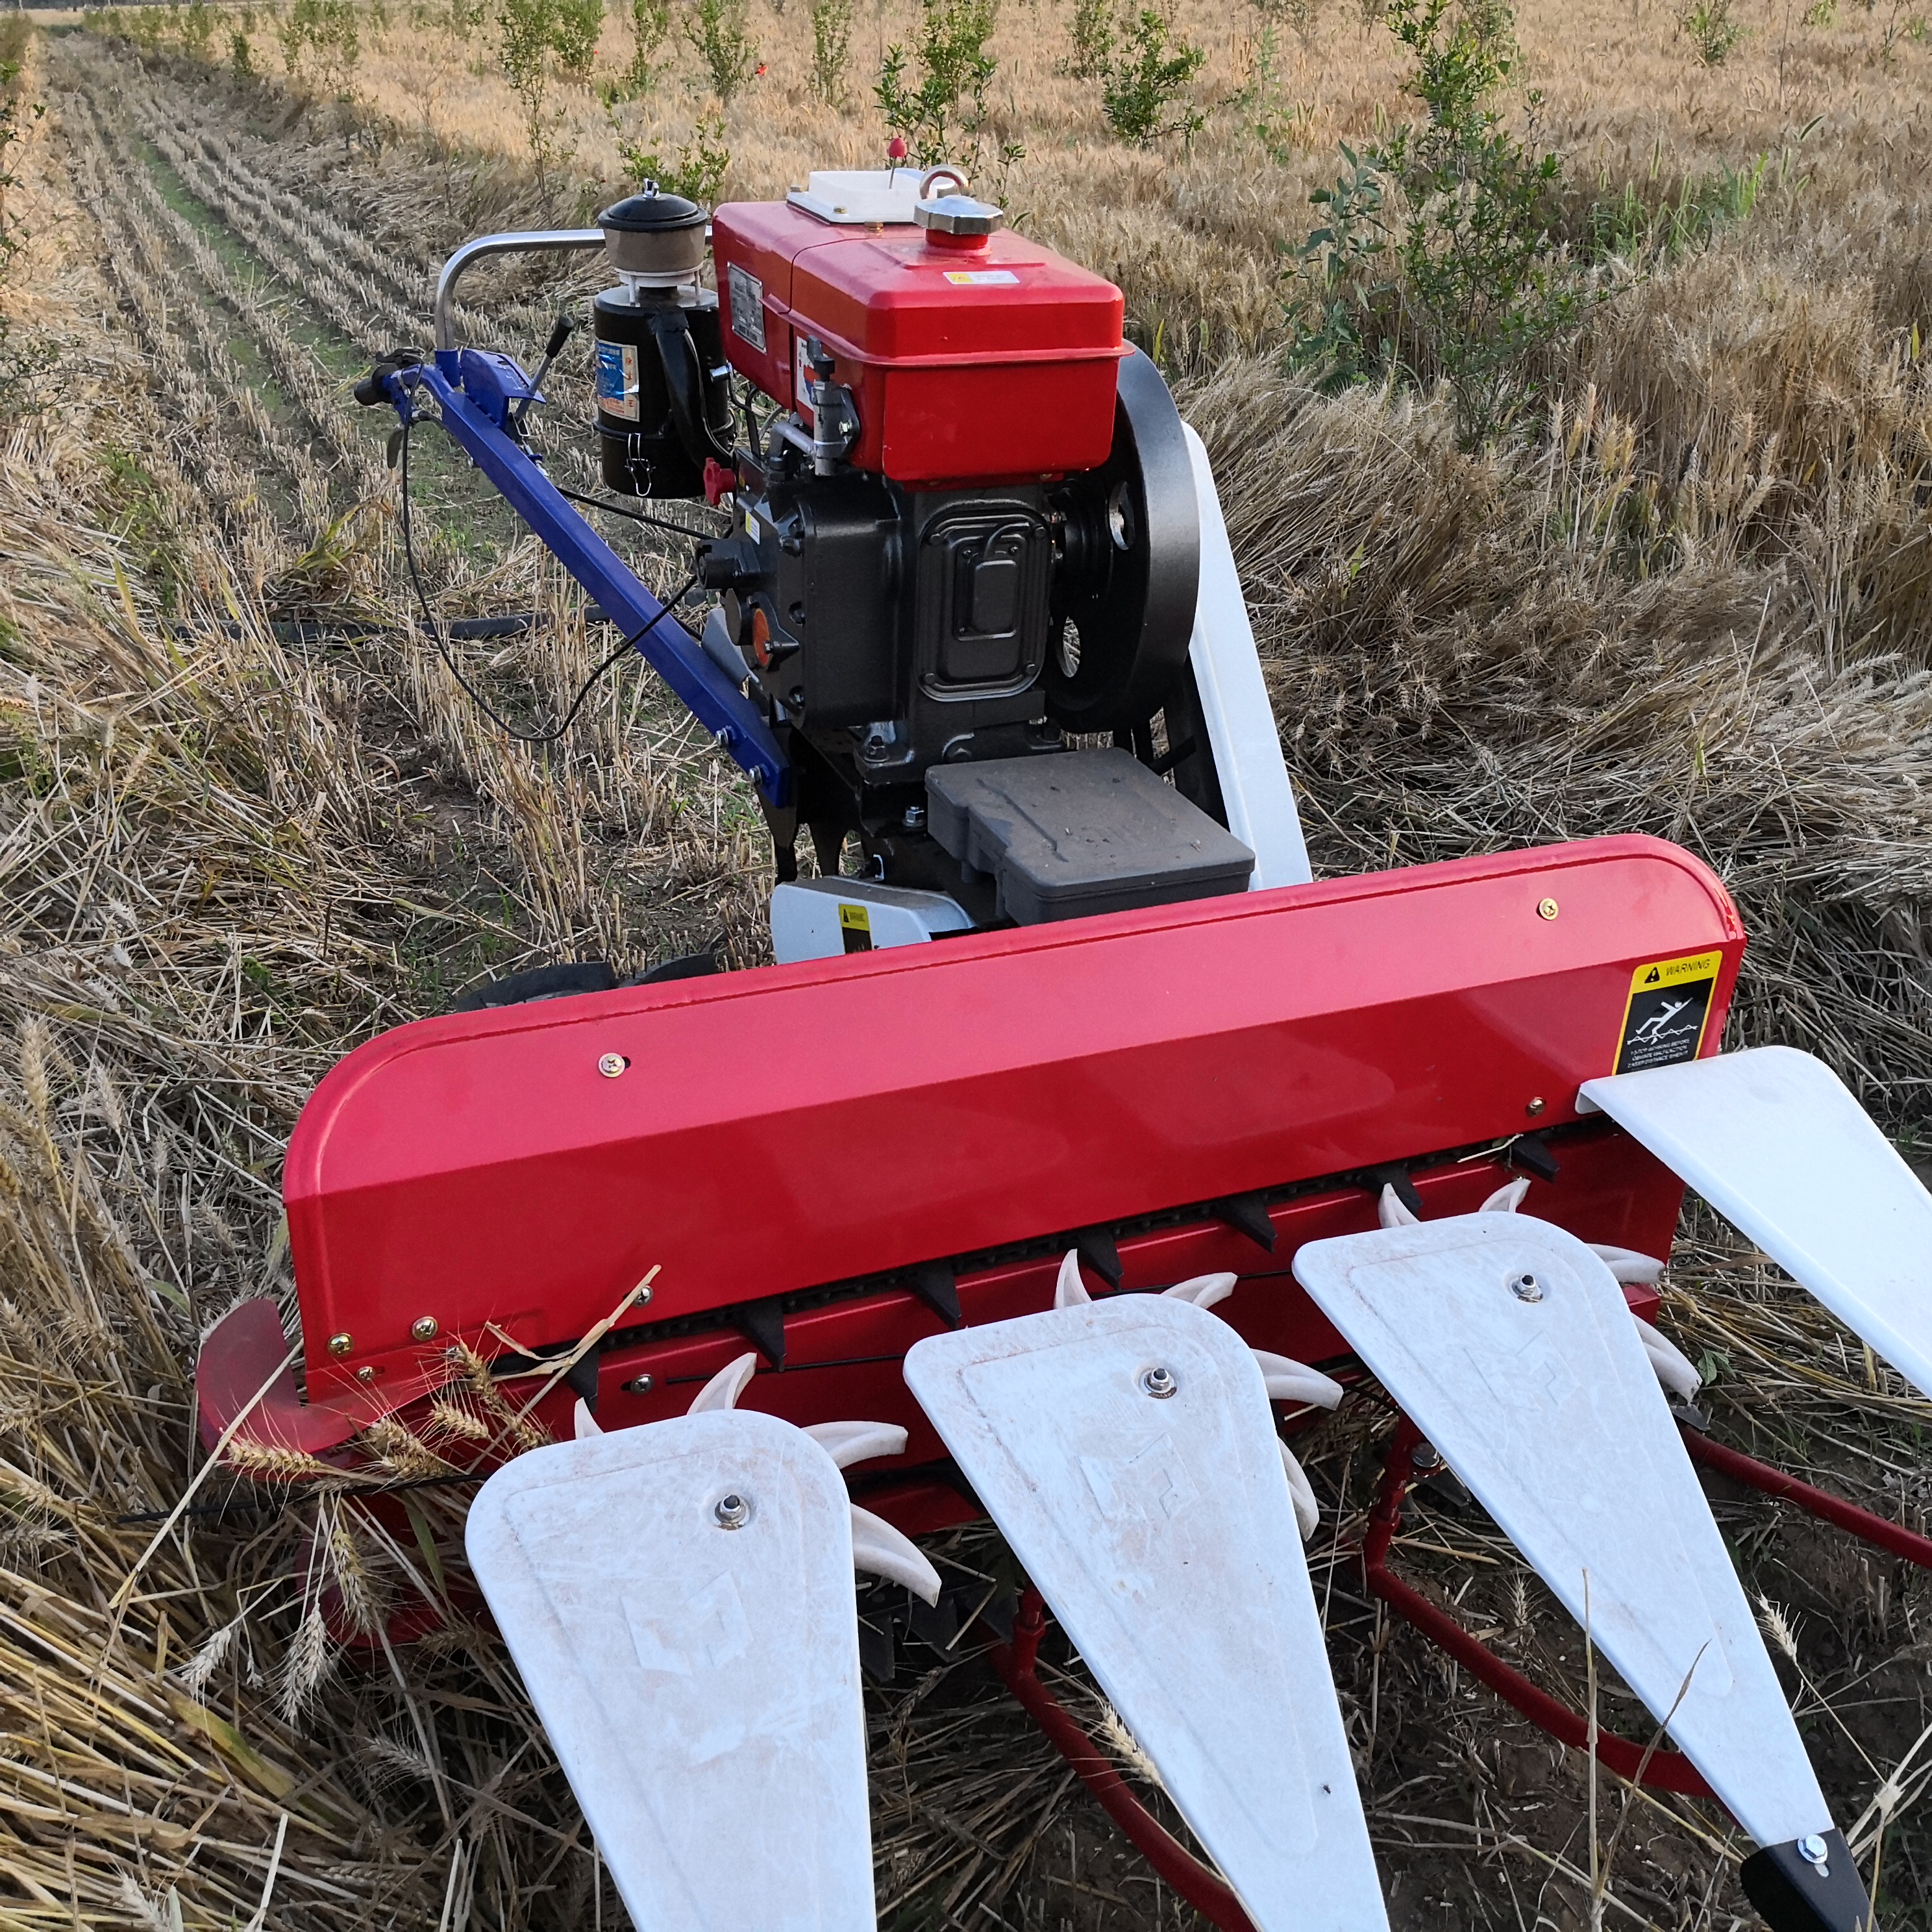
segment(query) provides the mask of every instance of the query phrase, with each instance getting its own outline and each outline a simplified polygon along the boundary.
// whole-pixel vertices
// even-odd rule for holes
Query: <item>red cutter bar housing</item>
[[[1373,1226],[1378,1166],[1406,1162],[1432,1215],[1470,1210],[1506,1178],[1498,1143],[1547,1129],[1561,1178],[1534,1190],[1528,1208],[1590,1240],[1667,1254],[1682,1185],[1630,1138],[1574,1108],[1579,1082],[1616,1065],[1638,968],[1696,954],[1720,955],[1701,1048],[1714,1052],[1743,944],[1736,911],[1714,877],[1677,848],[1620,837],[866,955],[416,1022],[364,1045],[327,1076],[297,1125],[285,1178],[294,1259],[303,1297],[310,1399],[392,1409],[448,1374],[442,1352],[459,1336],[487,1356],[548,1349],[587,1334],[655,1266],[649,1321],[614,1334],[598,1364],[599,1416],[608,1427],[679,1412],[694,1384],[745,1346],[732,1316],[782,1319],[783,1374],[760,1374],[745,1400],[802,1420],[859,1413],[907,1424],[916,1460],[938,1445],[899,1378],[898,1357],[940,1319],[913,1286],[921,1264],[945,1264],[970,1322],[1031,1311],[1051,1300],[1052,1263],[1078,1230],[1111,1230],[1130,1287],[1226,1267],[1244,1278],[1225,1312],[1252,1342],[1312,1360],[1346,1352],[1288,1274],[1300,1240]],[[1229,1226],[1216,1204],[1258,1192],[1278,1237],[1271,1254]]]

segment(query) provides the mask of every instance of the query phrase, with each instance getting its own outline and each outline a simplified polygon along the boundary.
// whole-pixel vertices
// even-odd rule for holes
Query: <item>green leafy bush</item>
[[[748,35],[746,0],[697,0],[694,12],[684,26],[685,38],[700,57],[719,103],[727,106],[757,70],[757,49]]]
[[[1064,70],[1074,78],[1089,81],[1101,80],[1106,74],[1113,50],[1113,0],[1075,0],[1072,28],[1072,51]]]
[[[715,111],[699,117],[690,140],[680,149],[675,160],[668,160],[656,152],[628,142],[619,143],[626,172],[640,186],[650,182],[666,191],[682,195],[708,208],[716,206],[732,154],[724,143],[725,128],[722,113]]]
[[[560,72],[580,82],[589,78],[604,20],[604,0],[554,0],[554,16],[550,40]]]
[[[1698,59],[1707,67],[1721,65],[1745,37],[1748,30],[1733,16],[1733,0],[1695,0],[1679,17],[1680,27],[1690,41]]]
[[[1316,198],[1329,216],[1298,251],[1289,284],[1290,362],[1337,382],[1394,368],[1448,383],[1461,438],[1472,446],[1502,432],[1539,398],[1540,354],[1578,328],[1597,293],[1586,266],[1573,260],[1559,236],[1562,160],[1510,132],[1494,104],[1515,63],[1513,16],[1502,0],[1390,0],[1389,26],[1416,63],[1404,87],[1425,109],[1425,118],[1360,159],[1346,149],[1351,171]]]
[[[323,90],[346,99],[352,93],[355,73],[361,56],[361,36],[353,0],[295,0],[276,28],[285,69],[291,80],[302,79],[305,62],[313,62],[317,83]]]
[[[959,158],[955,149],[962,136],[976,137],[986,122],[986,91],[998,67],[986,45],[997,23],[999,0],[922,0],[921,33],[915,55],[898,43],[887,49],[874,91],[890,128],[905,139],[912,160],[921,167]],[[916,86],[911,82],[909,71],[915,60],[920,70]]]
[[[1144,6],[1125,20],[1115,55],[1109,59],[1102,81],[1102,104],[1107,121],[1117,136],[1136,146],[1148,147],[1164,136],[1177,134],[1190,142],[1204,123],[1204,114],[1178,98],[1206,61],[1205,49],[1178,38],[1168,46],[1172,26],[1166,14]]]
[[[845,100],[845,77],[853,14],[852,0],[812,0],[809,12],[814,40],[811,86],[819,98],[836,108],[844,106]]]

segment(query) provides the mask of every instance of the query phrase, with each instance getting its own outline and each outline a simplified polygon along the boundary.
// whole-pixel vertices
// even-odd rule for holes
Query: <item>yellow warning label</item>
[[[1713,951],[1639,965],[1633,974],[1614,1072],[1621,1074],[1694,1059],[1700,1048],[1724,956],[1720,951]]]
[[[865,904],[840,902],[838,907],[844,952],[848,954],[873,950],[868,908]]]

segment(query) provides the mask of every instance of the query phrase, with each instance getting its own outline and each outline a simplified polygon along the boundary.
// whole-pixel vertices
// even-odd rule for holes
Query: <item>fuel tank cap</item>
[[[1004,211],[997,206],[963,194],[955,193],[917,203],[914,209],[914,220],[922,227],[950,235],[967,236],[987,236],[1004,221]]]

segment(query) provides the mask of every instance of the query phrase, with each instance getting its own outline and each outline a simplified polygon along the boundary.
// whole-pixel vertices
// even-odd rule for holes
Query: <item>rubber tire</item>
[[[567,962],[537,968],[473,986],[457,996],[448,1010],[453,1013],[496,1009],[615,989],[619,982],[608,962]]]

